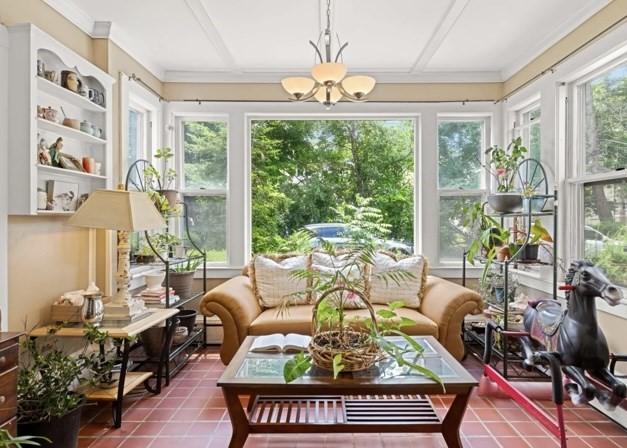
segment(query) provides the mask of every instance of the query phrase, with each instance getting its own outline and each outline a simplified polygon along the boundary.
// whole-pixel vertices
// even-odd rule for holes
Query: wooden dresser
[[[17,386],[18,368],[19,346],[19,337],[24,333],[10,332],[0,332],[0,429],[7,429],[12,435],[16,435],[17,425]]]

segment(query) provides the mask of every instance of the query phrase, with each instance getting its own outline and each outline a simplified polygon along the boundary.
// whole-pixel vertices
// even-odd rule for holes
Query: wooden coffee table
[[[303,377],[289,384],[285,383],[282,376],[283,366],[290,356],[281,354],[257,354],[248,352],[255,337],[248,336],[217,383],[222,388],[233,429],[229,448],[242,448],[249,434],[266,433],[442,433],[448,447],[462,447],[459,430],[471,392],[478,382],[432,337],[415,337],[425,348],[425,353],[420,362],[441,376],[446,389],[421,375],[409,372],[391,360],[385,360],[367,371],[342,374],[337,380],[333,380],[331,373],[314,367]],[[443,419],[437,416],[428,395],[455,395],[454,399]],[[249,397],[248,407],[244,409],[239,397]]]

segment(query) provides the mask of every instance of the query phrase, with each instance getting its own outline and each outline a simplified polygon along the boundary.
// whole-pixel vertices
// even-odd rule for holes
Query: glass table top
[[[283,369],[286,362],[294,356],[290,354],[253,353],[249,352],[243,360],[235,374],[235,378],[241,380],[270,380],[283,378]],[[431,382],[433,380],[428,379],[421,374],[404,366],[400,366],[393,358],[386,358],[367,370],[342,374],[357,380],[391,381],[402,378],[407,380]],[[424,349],[423,354],[417,357],[415,353],[409,353],[404,356],[407,360],[429,369],[435,373],[443,380],[459,378],[458,372],[446,358],[442,356],[425,337],[413,337]],[[325,379],[330,377],[329,372],[314,366],[302,377],[312,379]],[[401,337],[391,337],[387,339],[404,347],[407,343]]]

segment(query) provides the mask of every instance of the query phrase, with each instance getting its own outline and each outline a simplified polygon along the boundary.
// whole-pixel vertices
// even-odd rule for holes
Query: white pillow
[[[309,295],[304,293],[307,289],[307,280],[294,278],[291,271],[308,268],[308,256],[304,255],[290,257],[282,260],[275,260],[265,256],[259,255],[254,258],[251,267],[251,274],[254,291],[260,304],[264,308],[272,308],[277,307],[285,303],[292,305],[300,305],[309,303]],[[296,293],[303,293],[297,296]]]
[[[411,308],[419,308],[424,289],[428,272],[427,261],[425,257],[419,255],[406,258],[397,261],[392,257],[383,253],[377,253],[370,277],[369,294],[369,299],[372,304],[388,304],[395,301],[401,301],[405,302],[405,306]],[[385,279],[380,277],[382,273],[402,270],[412,273],[414,277],[401,280],[399,285],[393,280],[388,277],[387,284]]]

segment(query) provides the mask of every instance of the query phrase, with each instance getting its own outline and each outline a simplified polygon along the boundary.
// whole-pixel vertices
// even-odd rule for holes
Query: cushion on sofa
[[[424,292],[428,270],[428,266],[426,258],[420,255],[417,255],[397,260],[391,255],[382,252],[378,252],[375,257],[374,263],[367,287],[367,291],[369,299],[373,304],[388,304],[395,301],[403,301],[406,307],[418,309]],[[409,272],[413,274],[413,278],[406,278],[397,283],[389,277],[387,279],[381,276],[387,273],[400,270]]]
[[[251,324],[248,330],[248,335],[263,335],[275,333],[288,333],[311,334],[312,305],[299,305],[297,306],[291,306],[286,312],[279,314],[276,309],[268,309],[262,312]],[[437,324],[423,315],[415,309],[407,308],[396,309],[396,311],[399,316],[408,318],[413,320],[415,324],[407,327],[403,327],[403,331],[410,335],[431,335],[438,338],[438,328]],[[356,316],[363,317],[369,317],[368,311],[363,309],[358,310],[350,310],[346,312],[347,320]],[[387,307],[383,305],[374,305],[375,312]]]
[[[298,255],[275,258],[269,256],[259,255],[253,258],[250,265],[249,271],[255,295],[263,308],[274,308],[280,306],[287,300],[289,304],[298,305],[309,303],[310,298],[308,294],[304,294],[308,287],[306,279],[298,279],[293,277],[293,270],[309,268],[310,257],[306,255]]]

